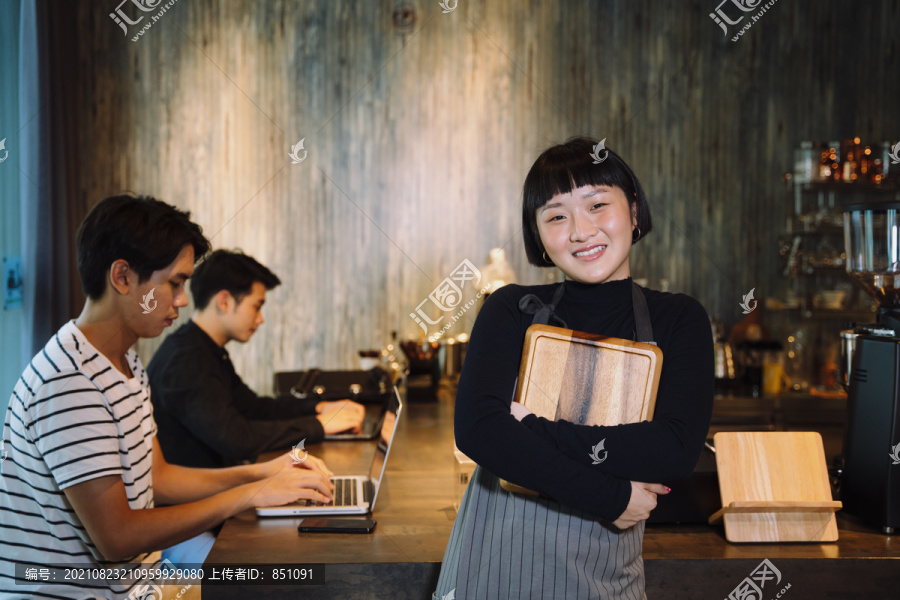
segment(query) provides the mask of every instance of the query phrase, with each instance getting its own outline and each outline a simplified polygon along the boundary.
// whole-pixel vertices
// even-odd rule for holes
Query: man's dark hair
[[[190,214],[152,197],[123,194],[103,199],[93,207],[79,227],[77,234],[77,267],[84,294],[89,298],[99,300],[105,292],[110,265],[121,258],[137,273],[139,283],[149,278],[153,272],[169,266],[187,243],[193,247],[196,260],[209,252],[210,246],[200,226],[190,220]]]
[[[597,165],[592,155],[596,140],[585,137],[575,137],[560,145],[556,145],[543,152],[534,163],[525,179],[522,210],[523,235],[527,258],[531,264],[544,267],[553,265],[543,259],[544,248],[540,238],[536,217],[537,210],[546,204],[554,195],[568,193],[575,189],[588,185],[602,185],[621,188],[629,203],[629,208],[636,206],[636,221],[640,234],[633,243],[646,236],[652,229],[651,217],[647,198],[636,176],[624,160],[611,150],[601,150],[597,155],[602,157],[608,152],[605,159]]]
[[[212,298],[221,290],[227,290],[238,303],[252,291],[252,284],[257,281],[263,284],[268,291],[281,284],[280,279],[271,271],[252,257],[241,252],[220,249],[213,252],[195,269],[190,286],[196,311],[206,308]]]

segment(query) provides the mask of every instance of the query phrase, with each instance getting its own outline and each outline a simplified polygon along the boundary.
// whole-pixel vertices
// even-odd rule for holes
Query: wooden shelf
[[[892,193],[896,193],[900,192],[900,188],[897,181],[890,181],[880,184],[876,184],[868,182],[859,182],[849,183],[841,181],[817,181],[808,183],[794,184],[801,192],[812,192],[829,191],[870,193],[875,192]]]

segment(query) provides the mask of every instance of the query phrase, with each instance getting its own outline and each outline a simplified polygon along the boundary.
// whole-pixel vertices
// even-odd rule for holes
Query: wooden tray
[[[841,503],[832,499],[821,435],[816,432],[718,432],[714,437],[718,473],[723,507],[709,518],[710,524],[724,519],[726,539],[731,542],[830,542],[839,539],[834,511],[841,509]]]
[[[536,415],[553,421],[564,420],[577,424],[594,425],[615,425],[652,419],[662,366],[662,351],[655,345],[543,325],[531,325],[526,333],[514,401],[521,403]],[[501,486],[508,491],[532,495],[536,493],[501,479]]]

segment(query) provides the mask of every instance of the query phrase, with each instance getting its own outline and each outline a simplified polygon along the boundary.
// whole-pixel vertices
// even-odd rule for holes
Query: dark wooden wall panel
[[[900,136],[898,34],[900,3],[778,2],[736,43],[730,42],[708,16],[718,2],[560,1],[496,2],[460,0],[456,11],[443,15],[436,0],[407,2],[417,12],[414,28],[401,35],[392,26],[393,1],[358,2],[326,0],[275,2],[180,0],[135,43],[108,16],[115,6],[79,0],[81,102],[87,107],[81,125],[83,192],[91,202],[124,189],[150,193],[191,210],[217,247],[240,247],[271,267],[285,283],[268,296],[266,323],[250,343],[230,350],[249,384],[268,390],[273,370],[314,366],[333,368],[352,365],[357,348],[375,343],[374,330],[418,333],[408,314],[464,258],[483,265],[490,247],[504,246],[521,282],[539,283],[544,273],[526,264],[520,237],[519,206],[525,170],[545,146],[582,132],[603,138],[633,165],[651,199],[655,231],[632,252],[632,274],[689,293],[730,324],[740,316],[739,300],[753,286],[761,297],[782,292],[776,242],[788,211],[780,175],[791,168],[792,150],[801,139],[832,139],[854,135],[873,141]],[[305,136],[307,160],[290,165],[288,148]],[[160,339],[140,342],[142,356],[148,361]],[[472,310],[452,334],[471,326]]]

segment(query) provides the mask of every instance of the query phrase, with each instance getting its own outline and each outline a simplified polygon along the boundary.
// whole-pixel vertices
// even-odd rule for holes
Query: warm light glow
[[[853,141],[855,145],[856,144],[860,144],[860,139],[859,137],[855,137]]]
[[[457,336],[457,340],[461,343],[467,342],[468,338],[467,334],[463,333]]]

